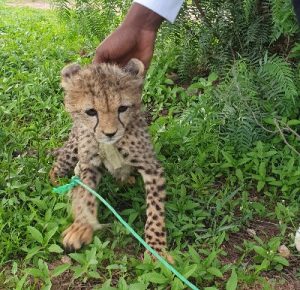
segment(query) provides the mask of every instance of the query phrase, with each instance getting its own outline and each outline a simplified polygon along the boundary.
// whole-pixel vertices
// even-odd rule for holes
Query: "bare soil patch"
[[[273,237],[277,236],[279,233],[279,225],[271,221],[267,220],[260,220],[256,219],[249,224],[248,231],[246,229],[242,231],[235,233],[231,233],[229,237],[229,242],[224,243],[223,247],[228,254],[228,256],[223,258],[222,262],[225,264],[232,263],[236,263],[242,254],[239,251],[236,246],[242,247],[244,240],[252,240],[250,229],[261,239],[264,241],[266,241]],[[292,255],[289,259],[289,266],[285,267],[283,271],[279,273],[275,271],[269,271],[262,274],[262,275],[270,285],[271,289],[278,290],[300,290],[300,281],[297,276],[297,272],[299,267],[299,262],[298,258]],[[261,290],[265,289],[261,284],[257,282],[252,285],[245,285],[247,284],[240,285],[240,290]],[[249,256],[249,261],[246,262],[251,264],[251,259]]]
[[[50,3],[43,1],[36,1],[28,0],[25,0],[21,1],[11,1],[5,4],[8,6],[17,7],[28,7],[38,9],[50,9],[51,7]]]

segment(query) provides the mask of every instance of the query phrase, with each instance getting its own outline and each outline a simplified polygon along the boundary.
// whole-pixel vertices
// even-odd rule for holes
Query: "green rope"
[[[57,194],[62,195],[66,193],[67,192],[68,192],[74,187],[78,185],[77,182],[81,180],[76,176],[73,176],[70,183],[54,188],[53,189],[52,191],[55,193],[59,193]]]
[[[189,281],[181,274],[171,265],[163,258],[151,247],[137,234],[134,230],[116,211],[110,204],[95,191],[81,181],[79,177],[76,176],[72,177],[72,178],[70,183],[65,185],[54,188],[53,191],[54,193],[63,194],[79,184],[99,199],[116,217],[125,227],[143,246],[155,257],[169,270],[174,274],[183,282],[192,289],[195,290],[200,290],[196,286]]]

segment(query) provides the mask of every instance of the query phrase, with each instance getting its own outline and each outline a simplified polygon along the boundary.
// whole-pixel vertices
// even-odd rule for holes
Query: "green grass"
[[[174,64],[173,54],[167,54],[159,43],[145,86],[144,99],[152,113],[153,121],[150,129],[158,156],[166,170],[168,185],[167,222],[170,250],[176,261],[176,268],[201,289],[237,289],[246,289],[256,283],[267,289],[272,289],[272,285],[283,283],[282,289],[299,278],[299,254],[293,249],[293,235],[299,222],[300,158],[284,144],[277,133],[269,142],[258,142],[244,153],[237,154],[219,131],[220,123],[218,108],[214,104],[214,83],[218,76],[212,74],[206,79],[196,78],[192,85],[184,89],[166,77],[166,73]],[[148,258],[140,260],[143,250],[118,222],[113,222],[110,228],[96,235],[92,244],[78,252],[65,256],[61,247],[60,234],[71,220],[68,210],[68,199],[52,194],[47,175],[53,161],[49,151],[61,145],[68,132],[71,123],[63,108],[63,95],[59,85],[60,71],[67,62],[87,63],[91,60],[79,56],[82,51],[91,51],[98,43],[77,34],[75,25],[71,30],[58,20],[54,12],[26,9],[0,7],[0,13],[0,102],[0,160],[1,164],[0,181],[1,206],[0,211],[0,289],[51,289],[78,289],[82,287],[101,289],[170,289],[184,289],[183,285],[158,263],[154,263]],[[145,205],[141,179],[134,188],[120,187],[107,175],[99,190],[133,227],[142,235],[145,218]],[[104,223],[113,221],[112,214],[100,204],[100,221]],[[282,258],[277,251],[280,244],[288,246],[292,253],[289,259]],[[289,135],[288,141],[294,146],[299,146],[294,137]],[[294,129],[299,129],[299,123],[290,121]]]

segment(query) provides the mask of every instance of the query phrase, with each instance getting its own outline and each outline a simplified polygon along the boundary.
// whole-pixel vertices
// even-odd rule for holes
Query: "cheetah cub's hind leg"
[[[58,185],[58,178],[60,177],[64,177],[71,173],[74,169],[78,161],[78,143],[76,134],[76,130],[77,129],[73,128],[69,135],[68,139],[62,148],[58,149],[56,155],[56,160],[52,168],[49,173],[50,180],[53,185]]]

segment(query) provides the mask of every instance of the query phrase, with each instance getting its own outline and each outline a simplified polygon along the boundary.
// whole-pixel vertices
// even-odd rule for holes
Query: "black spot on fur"
[[[154,219],[152,220],[157,220],[158,218],[158,217],[155,213],[152,218]]]
[[[157,190],[160,191],[161,191],[165,190],[165,184],[163,184],[158,186],[157,185]]]
[[[147,239],[152,240],[153,237],[152,236],[147,234],[146,237]]]

